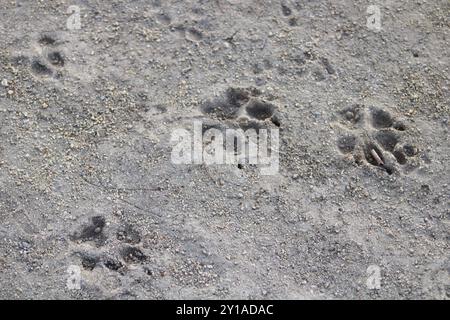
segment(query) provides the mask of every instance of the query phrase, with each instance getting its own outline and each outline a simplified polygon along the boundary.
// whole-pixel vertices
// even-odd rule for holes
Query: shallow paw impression
[[[343,118],[344,119],[350,123],[355,124],[361,123],[364,119],[364,115],[362,111],[362,107],[359,105],[354,105],[341,111],[341,114]]]
[[[261,93],[259,90],[252,88],[229,88],[222,96],[215,99],[204,102],[200,108],[203,114],[222,120],[239,120],[242,126],[259,127],[258,123],[268,121],[277,126],[281,125],[277,112],[277,108],[274,104],[267,102],[260,98]]]
[[[343,153],[349,153],[353,152],[355,148],[357,143],[357,139],[355,136],[351,135],[345,135],[347,136],[343,136],[338,139],[337,144],[338,149]]]
[[[249,98],[248,92],[242,89],[230,88],[225,92],[224,96],[211,101],[207,101],[201,105],[201,110],[203,113],[219,119],[232,119],[237,118],[239,112],[240,112],[242,105],[248,102]]]
[[[366,163],[384,170],[389,174],[397,172],[415,158],[419,152],[417,147],[409,143],[405,143],[407,131],[407,127],[403,121],[398,120],[388,111],[378,108],[365,109],[361,104],[344,109],[339,112],[341,119],[340,123],[342,124],[347,132],[338,137],[336,143],[337,149],[343,154],[351,155],[357,164],[361,164]]]

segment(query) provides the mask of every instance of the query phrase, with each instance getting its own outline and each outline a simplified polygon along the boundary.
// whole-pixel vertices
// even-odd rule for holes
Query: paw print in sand
[[[98,267],[102,266],[112,271],[123,273],[127,272],[129,265],[144,264],[148,258],[141,249],[142,236],[132,225],[126,224],[122,224],[116,228],[116,236],[111,238],[111,225],[107,223],[105,217],[101,216],[93,216],[87,221],[82,223],[69,237],[76,249],[74,253],[81,259],[80,263],[83,269],[90,271]]]
[[[268,125],[274,125],[278,127],[281,125],[276,105],[261,99],[261,93],[258,89],[252,88],[239,88],[229,87],[222,96],[205,102],[201,106],[201,110],[203,114],[207,115],[211,118],[223,121],[236,121],[242,129],[253,128],[261,128]]]
[[[340,123],[343,128],[343,133],[337,138],[337,148],[342,154],[352,156],[357,164],[362,164],[366,163],[384,170],[389,174],[402,171],[406,173],[417,166],[419,149],[412,143],[406,142],[410,140],[408,133],[408,128],[405,122],[397,119],[389,112],[380,108],[366,108],[361,105],[355,105],[341,111],[339,115],[341,119]]]
[[[31,59],[31,70],[34,75],[38,77],[44,78],[49,77],[54,77],[58,78],[62,75],[59,69],[63,67],[65,63],[65,59],[63,53],[58,50],[58,42],[53,36],[49,35],[42,35],[37,42],[38,47],[40,54]]]

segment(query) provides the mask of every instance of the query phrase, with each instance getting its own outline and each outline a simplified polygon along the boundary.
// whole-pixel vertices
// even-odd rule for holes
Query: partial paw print
[[[157,23],[166,28],[173,34],[195,45],[202,43],[205,40],[207,33],[211,26],[209,21],[208,8],[209,4],[200,2],[198,4],[194,4],[192,7],[188,4],[183,5],[183,9],[181,10],[175,6],[166,4],[162,2],[158,5],[154,5],[154,16]]]
[[[281,9],[282,15],[288,19],[287,21],[289,25],[289,26],[294,27],[298,25],[298,21],[297,17],[293,16],[293,10],[292,10],[290,5],[285,1],[282,1],[281,5]]]
[[[37,50],[39,54],[31,59],[31,70],[34,75],[42,78],[51,77],[60,78],[62,74],[61,72],[61,68],[64,67],[65,62],[65,58],[63,53],[58,48],[58,42],[55,37],[51,35],[46,34],[41,36],[37,42]]]
[[[310,66],[311,70],[310,74],[315,81],[320,82],[326,80],[328,76],[332,76],[336,74],[336,71],[332,65],[328,58],[318,56],[313,51],[307,50],[300,54],[295,57],[294,61],[301,65],[305,64]]]
[[[204,32],[199,29],[196,25],[198,25],[197,21],[192,21],[186,20],[183,22],[174,22],[169,14],[161,11],[155,14],[155,20],[161,25],[169,28],[169,30],[177,35],[181,38],[183,38],[188,41],[196,44],[201,42],[204,37]]]
[[[75,252],[79,256],[81,265],[85,270],[90,271],[97,267],[102,266],[110,270],[123,274],[129,265],[142,264],[147,260],[147,256],[143,252],[140,247],[141,242],[141,234],[131,225],[126,223],[117,227],[115,231],[115,236],[108,236],[112,230],[105,230],[111,228],[103,216],[94,216],[77,228],[69,237],[71,241],[77,245],[83,245],[83,249]]]
[[[232,87],[227,89],[223,95],[215,99],[204,102],[201,106],[202,113],[214,119],[237,122],[241,128],[245,129],[250,128],[258,129],[268,125],[274,125],[278,127],[281,125],[279,116],[275,105],[262,99],[260,91],[254,88],[234,88]]]
[[[183,25],[178,25],[174,27],[174,31],[178,33],[180,36],[193,43],[197,43],[201,42],[204,36],[202,32],[198,29],[194,27],[187,27]]]
[[[261,61],[252,65],[252,70],[255,75],[258,75],[258,79],[255,83],[259,86],[264,84],[265,73],[271,73],[275,70],[280,76],[301,77],[307,76],[316,82],[321,82],[336,76],[337,72],[328,58],[319,56],[318,54],[311,50],[304,50],[306,51],[292,53],[286,57],[272,59],[269,57],[265,58]],[[289,60],[287,64],[286,59]]]
[[[344,130],[341,136],[337,140],[337,148],[342,154],[352,156],[357,165],[366,163],[384,170],[389,174],[402,171],[406,173],[417,167],[419,160],[418,158],[419,150],[414,143],[410,142],[410,138],[408,134],[408,127],[404,121],[398,120],[387,111],[379,108],[373,108],[367,109],[360,105],[355,105],[345,109],[340,112],[341,122],[344,126]]]
[[[106,224],[104,216],[95,216],[90,219],[88,223],[84,224],[77,230],[70,235],[70,239],[75,242],[92,242],[99,246],[103,246],[106,240],[106,237],[103,231]]]

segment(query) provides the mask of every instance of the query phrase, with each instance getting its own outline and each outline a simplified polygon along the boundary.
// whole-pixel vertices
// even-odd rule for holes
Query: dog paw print
[[[89,219],[88,222],[81,225],[70,235],[70,240],[79,245],[83,243],[96,245],[88,252],[85,250],[76,253],[80,258],[82,267],[86,270],[91,271],[100,265],[110,270],[115,271],[120,273],[124,273],[129,265],[146,263],[147,257],[139,247],[141,240],[141,234],[129,224],[122,225],[117,228],[115,239],[108,237],[108,233],[106,220],[103,216],[94,216]],[[89,248],[89,246],[83,246],[83,248]]]
[[[54,36],[48,35],[42,35],[37,42],[40,54],[31,59],[31,70],[34,75],[43,78],[48,77],[52,77],[59,78],[61,75],[61,69],[65,63],[65,59],[63,54],[58,48],[58,43]]]
[[[395,119],[390,112],[379,108],[375,108],[367,109],[360,105],[356,105],[345,109],[340,112],[341,121],[340,122],[344,127],[344,133],[340,135],[337,141],[337,148],[342,154],[352,156],[357,164],[367,163],[371,165],[385,170],[389,175],[403,170],[405,172],[417,166],[419,149],[412,143],[407,142],[409,138],[405,122]]]
[[[277,113],[277,106],[260,98],[261,94],[259,90],[252,88],[235,88],[231,87],[221,96],[215,99],[207,101],[201,105],[201,109],[202,113],[216,119],[237,121],[242,128],[253,127],[259,128],[267,124],[272,124],[278,127],[281,125],[279,117]]]

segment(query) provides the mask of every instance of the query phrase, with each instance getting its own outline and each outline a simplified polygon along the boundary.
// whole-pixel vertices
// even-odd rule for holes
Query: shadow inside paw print
[[[44,34],[39,38],[38,43],[43,46],[50,46],[55,44],[56,43],[56,39],[52,35]]]
[[[145,255],[139,248],[130,246],[127,246],[122,249],[120,253],[123,260],[127,263],[137,263],[145,261],[147,257]]]
[[[125,242],[131,244],[137,244],[141,242],[141,238],[140,233],[136,230],[130,225],[125,225],[118,230],[116,236],[119,241]]]
[[[41,59],[36,59],[32,61],[31,65],[31,69],[34,74],[40,76],[50,76],[54,73],[53,72]]]
[[[240,110],[242,106],[249,101],[249,93],[245,90],[237,88],[229,88],[225,93],[224,97],[220,97],[211,101],[206,101],[201,107],[201,111],[205,114],[224,120],[225,119],[233,119],[237,117]]]
[[[413,158],[418,154],[418,148],[412,144],[404,143],[404,135],[407,130],[407,126],[404,122],[397,120],[388,111],[378,108],[373,108],[367,111],[362,105],[356,105],[344,109],[340,113],[342,122],[345,126],[348,132],[337,138],[337,149],[343,154],[347,154],[352,155],[357,164],[367,163],[373,166],[384,169],[388,174],[392,174],[407,164]]]
[[[90,254],[86,253],[82,253],[81,255],[80,253],[82,267],[86,270],[91,271],[96,267],[100,260],[97,256]]]
[[[93,241],[99,246],[105,243],[106,237],[103,232],[103,230],[106,224],[105,218],[102,216],[95,216],[90,219],[89,223],[83,226],[78,230],[73,233],[70,237],[71,241],[82,242]]]
[[[248,115],[253,118],[259,120],[265,120],[271,118],[274,114],[275,110],[275,106],[271,104],[267,103],[257,100],[252,100],[245,108]]]
[[[65,63],[63,56],[60,52],[56,51],[53,51],[48,53],[47,58],[50,63],[55,66],[64,66],[64,61]]]
[[[106,258],[103,264],[107,269],[118,272],[122,271],[123,273],[124,266],[119,260],[111,257],[107,257],[109,258]]]

